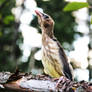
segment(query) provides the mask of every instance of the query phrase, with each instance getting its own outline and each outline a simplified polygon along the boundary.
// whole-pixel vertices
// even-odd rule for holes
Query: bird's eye
[[[45,19],[49,18],[49,16],[45,15],[44,16]]]

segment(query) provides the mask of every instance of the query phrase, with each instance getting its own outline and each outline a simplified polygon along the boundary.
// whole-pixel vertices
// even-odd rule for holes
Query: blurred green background
[[[88,66],[84,69],[84,71],[87,70],[87,74],[88,76],[87,81],[91,80],[92,76],[92,57],[91,59],[92,55],[90,57],[89,54],[90,50],[92,54],[92,33],[91,31],[92,29],[90,21],[91,16],[91,12],[92,10],[87,8],[87,18],[85,21],[86,25],[89,31],[86,35],[85,33],[78,31],[77,25],[78,27],[78,22],[76,22],[76,16],[74,16],[73,11],[64,11],[64,7],[69,3],[64,1],[66,0],[0,0],[0,72],[5,71],[7,71],[14,72],[18,66],[21,72],[33,72],[34,74],[43,73],[43,67],[40,61],[41,61],[41,59],[37,59],[35,57],[37,52],[39,52],[41,47],[41,44],[39,44],[41,39],[41,31],[38,24],[36,14],[35,16],[34,10],[37,9],[41,11],[43,11],[48,14],[53,18],[55,22],[55,26],[54,31],[55,35],[59,41],[62,45],[68,57],[70,52],[75,50],[75,48],[73,44],[75,40],[79,37],[84,37],[85,35],[88,36],[89,40],[87,47],[88,48],[88,52],[86,57]],[[70,58],[70,61],[73,66],[74,70],[76,70],[75,73],[79,68],[79,71],[83,70],[81,66],[80,67],[80,62],[76,63],[77,60],[73,59]],[[31,35],[26,39],[27,35],[31,32]],[[80,52],[79,52],[75,55],[78,56]],[[36,33],[39,39],[37,39],[36,37]],[[76,81],[77,79],[77,74],[75,77]],[[39,58],[40,56],[38,55],[39,53],[37,54]],[[29,33],[29,31],[26,30],[30,30],[30,31]],[[83,63],[85,62],[83,61],[82,61]],[[33,30],[32,28],[33,26]],[[25,44],[26,42],[26,46]],[[35,44],[36,42],[36,46]]]

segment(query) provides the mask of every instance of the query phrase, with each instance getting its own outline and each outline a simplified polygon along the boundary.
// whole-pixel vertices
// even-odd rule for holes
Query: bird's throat
[[[54,29],[47,29],[43,28],[42,31],[42,37],[47,36],[51,38],[53,38],[54,35],[53,30]]]

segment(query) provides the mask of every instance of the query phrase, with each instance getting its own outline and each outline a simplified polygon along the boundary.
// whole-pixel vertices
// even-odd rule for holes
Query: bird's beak
[[[50,17],[46,14],[45,13],[41,13],[40,11],[35,10],[35,12],[39,19],[40,18],[42,20],[44,20]]]
[[[41,18],[42,16],[43,18],[43,13],[42,13],[39,11],[35,10],[36,15]]]

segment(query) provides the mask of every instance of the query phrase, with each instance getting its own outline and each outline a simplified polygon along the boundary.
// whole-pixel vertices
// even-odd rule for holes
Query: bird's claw
[[[56,84],[56,87],[54,88],[57,88],[59,84],[63,79],[63,75],[62,78],[61,76]]]

